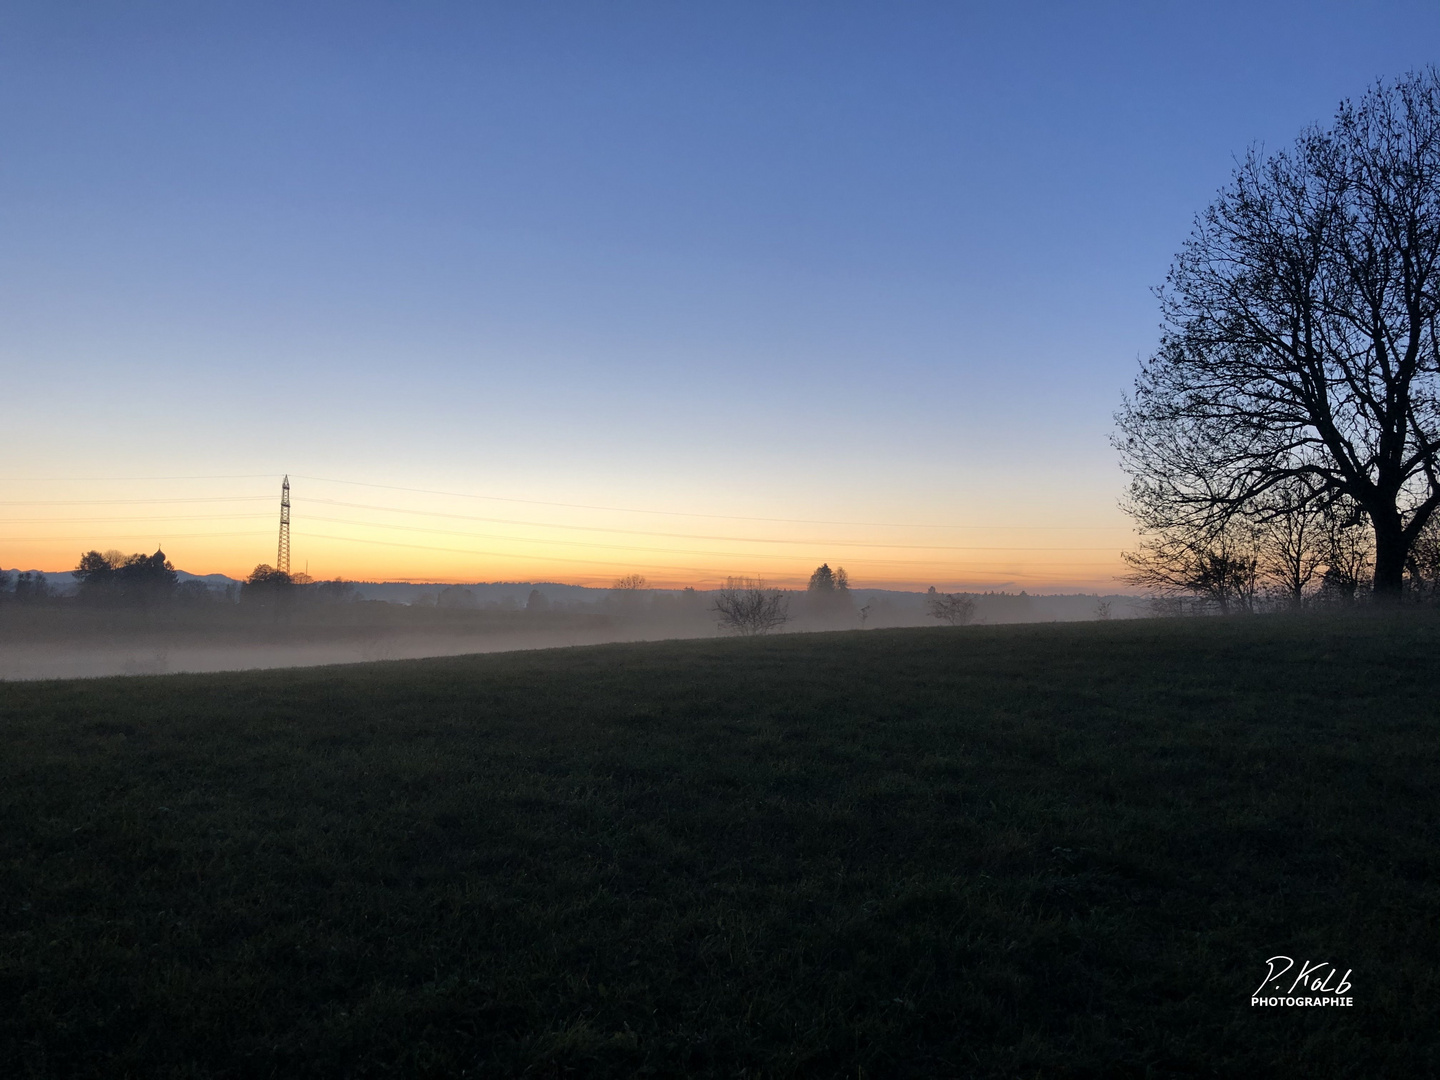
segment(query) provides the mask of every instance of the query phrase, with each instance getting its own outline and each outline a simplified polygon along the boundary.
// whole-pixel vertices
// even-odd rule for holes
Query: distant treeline
[[[40,572],[0,572],[0,603],[15,605],[63,605],[98,609],[243,606],[281,609],[353,603],[395,604],[459,616],[466,612],[606,616],[615,620],[690,627],[689,633],[731,629],[716,610],[727,590],[651,588],[644,577],[634,573],[616,579],[608,589],[542,583],[505,585],[491,584],[416,585],[361,583],[341,579],[315,580],[303,573],[287,573],[267,564],[258,565],[244,580],[219,583],[188,577],[184,580],[161,549],[152,554],[86,551],[66,581],[57,582]],[[803,589],[775,589],[749,579],[731,579],[772,597],[771,629],[799,630],[896,627],[930,624],[1001,623],[1127,617],[1146,613],[1140,598],[1086,595],[1031,596],[1024,592],[944,593],[932,587],[927,593],[853,588],[845,568],[821,564]]]
[[[152,554],[90,551],[84,553],[71,574],[76,586],[73,592],[60,592],[43,573],[27,571],[14,575],[0,570],[0,596],[22,604],[66,602],[94,606],[127,606],[146,607],[171,604],[257,603],[268,604],[297,601],[342,602],[356,598],[353,583],[340,580],[316,581],[303,574],[292,575],[262,564],[243,582],[213,589],[204,581],[192,579],[181,582],[177,571],[161,549]]]

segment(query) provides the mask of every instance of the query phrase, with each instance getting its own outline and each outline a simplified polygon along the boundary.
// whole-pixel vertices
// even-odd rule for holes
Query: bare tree
[[[1418,597],[1432,601],[1440,596],[1440,515],[1431,519],[1412,547],[1407,564],[1407,571],[1409,579],[1409,591]]]
[[[1211,611],[1226,614],[1253,611],[1258,585],[1258,552],[1253,528],[1239,522],[1232,522],[1228,527],[1208,533],[1174,528],[1153,534],[1135,551],[1122,554],[1132,571],[1125,577],[1127,583],[1149,589],[1163,597],[1175,600],[1187,597],[1196,613]]]
[[[1117,447],[1131,479],[1127,507],[1145,532],[1185,531],[1190,535],[1216,535],[1279,485],[1295,481],[1321,507],[1345,498],[1361,508],[1373,534],[1375,594],[1398,598],[1408,554],[1440,502],[1440,74],[1433,68],[1372,89],[1357,103],[1343,102],[1331,127],[1306,130],[1291,151],[1268,155],[1252,149],[1222,192],[1198,220],[1159,293],[1165,326],[1159,349],[1143,366],[1133,393],[1117,415]]]
[[[633,573],[618,578],[614,583],[607,599],[607,605],[618,614],[625,617],[633,617],[640,612],[647,598],[647,579],[641,574]]]
[[[747,636],[762,635],[783,625],[788,619],[788,602],[781,590],[768,588],[762,580],[739,577],[727,578],[726,586],[716,592],[712,609],[717,613],[719,627]]]
[[[975,604],[973,598],[960,594],[951,594],[939,593],[935,586],[931,586],[926,595],[926,611],[930,616],[953,625],[967,625],[973,617]]]
[[[1328,603],[1353,603],[1360,591],[1370,583],[1374,560],[1373,535],[1357,511],[1349,515],[1333,510],[1327,519],[1327,565],[1321,584],[1320,597]]]
[[[1278,486],[1215,532],[1175,527],[1148,535],[1137,551],[1122,555],[1132,568],[1126,579],[1197,613],[1208,611],[1224,614],[1252,610],[1263,604],[1297,611],[1318,598],[1328,602],[1353,600],[1360,584],[1368,584],[1372,545],[1371,534],[1360,510],[1345,499],[1323,506],[1289,484]],[[1429,530],[1440,535],[1439,516]]]
[[[1261,502],[1254,530],[1258,575],[1272,599],[1293,610],[1301,609],[1320,584],[1329,560],[1332,508],[1307,497],[1308,492],[1292,483],[1275,487]]]

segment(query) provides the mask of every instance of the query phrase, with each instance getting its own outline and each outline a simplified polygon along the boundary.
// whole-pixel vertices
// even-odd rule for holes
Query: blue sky
[[[85,511],[96,547],[129,534],[100,519],[97,499],[181,497],[156,475],[244,476],[189,483],[184,498],[269,492],[281,473],[559,503],[726,516],[986,527],[991,556],[934,553],[918,561],[854,558],[856,580],[977,587],[1090,587],[1112,580],[1129,533],[1114,505],[1124,483],[1106,441],[1112,413],[1157,330],[1152,293],[1189,226],[1250,143],[1279,148],[1373,81],[1436,61],[1440,7],[1433,4],[406,4],[7,4],[0,12],[0,335],[9,421],[0,435],[0,499],[13,500],[0,565],[69,564],[79,528],[58,518]],[[605,578],[601,558],[542,575],[522,542],[470,564],[425,548],[366,549],[361,534],[310,549],[333,572],[404,576]],[[757,546],[693,567],[611,550],[602,557],[668,581],[731,572],[792,573]],[[245,570],[265,552],[257,538],[195,543],[185,568]],[[815,524],[782,537],[857,542],[871,535]],[[634,521],[552,508],[556,527]],[[453,509],[452,502],[415,492],[406,509]],[[46,510],[35,501],[59,492],[80,509]]]

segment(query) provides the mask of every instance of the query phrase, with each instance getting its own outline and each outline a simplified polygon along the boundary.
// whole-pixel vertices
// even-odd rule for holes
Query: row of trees
[[[1123,555],[1131,569],[1125,580],[1159,595],[1188,602],[1193,610],[1226,614],[1263,608],[1293,610],[1316,606],[1351,605],[1373,589],[1374,546],[1372,529],[1362,510],[1338,500],[1330,503],[1290,498],[1282,487],[1274,498],[1239,510],[1220,526],[1203,529],[1169,528],[1151,530],[1136,550]],[[1412,596],[1435,595],[1438,546],[1434,528],[1425,530],[1412,546],[1407,561],[1405,592]]]
[[[264,564],[257,566],[237,591],[232,585],[223,591],[212,590],[203,580],[179,581],[179,574],[161,549],[152,554],[92,550],[82,554],[75,570],[70,573],[77,584],[75,599],[82,604],[104,606],[148,606],[176,602],[236,601],[270,603],[302,596],[321,600],[341,600],[353,598],[353,584],[342,581],[312,581],[306,574],[291,575]],[[26,572],[17,575],[14,594],[17,600],[53,600],[57,594],[42,574]],[[0,591],[10,584],[0,574]]]
[[[1349,599],[1368,591],[1383,603],[1436,592],[1440,485],[1440,74],[1435,68],[1375,87],[1357,103],[1343,102],[1331,126],[1306,129],[1291,149],[1270,155],[1252,149],[1227,186],[1197,219],[1159,294],[1163,334],[1118,415],[1116,445],[1131,481],[1125,505],[1142,532],[1142,544],[1128,555],[1132,582],[1224,611],[1251,608],[1265,600],[1289,606]]]

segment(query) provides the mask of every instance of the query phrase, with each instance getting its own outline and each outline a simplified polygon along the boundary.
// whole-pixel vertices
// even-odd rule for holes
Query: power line
[[[595,529],[590,531],[610,531],[653,538],[709,539],[749,543],[803,545],[812,549],[835,547],[898,550],[941,551],[1112,551],[1112,546],[1086,547],[1018,547],[1006,545],[981,545],[959,546],[788,540],[773,540],[741,537],[699,536],[692,534],[646,533],[629,530],[613,530]],[[478,539],[596,548],[622,548],[626,545],[552,539],[537,537],[475,533],[418,526],[411,526],[311,515],[306,515],[306,520],[426,534],[471,537]],[[685,552],[678,549],[631,548],[642,551],[668,551],[742,558],[755,557],[755,553],[744,554],[732,552],[694,551]],[[766,558],[793,558],[808,559],[814,556],[765,555]]]
[[[398,548],[487,556],[494,558],[518,558],[512,553],[487,551],[364,539],[303,532],[298,534],[301,538],[351,542]],[[523,560],[555,562],[569,564],[591,565],[623,568],[635,565],[622,559],[608,560],[593,560],[578,558],[536,555],[518,556]],[[714,573],[714,571],[691,567],[665,567],[669,569],[697,573]]]
[[[296,534],[304,538],[453,553],[525,561],[539,561],[624,567],[634,564],[633,560],[591,560],[561,556],[552,556],[425,545],[305,532]],[[810,558],[799,556],[769,556],[753,554],[690,552],[675,550],[674,554],[712,554],[741,559],[759,559],[770,560],[782,558],[808,562]],[[872,565],[907,566],[926,565],[915,560],[869,559],[865,563]],[[666,569],[689,570],[698,572],[695,567],[666,567]],[[658,553],[666,553],[661,549],[646,549]],[[1093,565],[1107,565],[1098,561]],[[647,564],[657,566],[663,564]]]
[[[20,518],[0,518],[0,524],[32,524],[43,525],[66,524],[86,524],[124,522],[209,521],[271,519],[271,514],[246,513],[246,514],[128,516],[108,517]]]
[[[23,537],[0,537],[0,543],[22,544],[42,542],[72,542],[82,544],[92,544],[96,542],[93,536],[27,536]],[[269,535],[269,531],[247,530],[241,531],[193,533],[178,534],[168,533],[163,538],[165,542],[180,539],[206,539],[210,538]],[[152,542],[156,541],[156,532],[143,534],[111,535],[105,538],[106,543],[124,540],[148,540]]]
[[[297,479],[305,479],[321,482],[460,498],[574,509],[667,516],[796,524],[810,524],[867,527],[955,529],[1027,529],[1044,530],[1073,528],[1066,526],[1015,526],[899,523],[891,522],[868,522],[715,514],[632,508],[505,497],[353,481],[297,474]],[[1114,526],[1074,526],[1078,530],[1114,530]]]
[[[789,539],[664,532],[626,529],[601,526],[578,525],[462,514],[365,504],[321,498],[310,498],[305,501],[311,503],[416,516],[566,530],[661,538],[697,539],[741,542],[817,546],[913,548],[931,550],[976,550],[967,546],[889,544],[872,544],[855,541],[844,541]],[[1016,548],[1006,547],[1015,550],[1091,550],[1071,548]],[[1106,545],[1092,550],[1108,550],[1111,545]]]
[[[504,559],[613,567],[634,566],[636,557],[700,556],[747,562],[808,562],[813,555],[643,547],[586,539],[568,540],[480,533],[434,527],[305,515],[310,520],[323,523],[517,545],[561,546],[599,552],[608,550],[633,554],[605,560],[507,551],[477,550],[322,534],[305,534],[315,539]],[[741,544],[802,546],[812,549],[841,548],[868,551],[967,552],[1093,552],[1114,550],[1108,547],[923,544],[801,539],[685,533],[534,521],[359,503],[316,497],[310,503],[413,517],[522,526],[527,528],[655,539],[699,540]],[[1057,531],[1119,531],[1117,526],[931,525],[696,513],[505,497],[316,477],[303,477],[314,482],[445,497],[591,511],[723,521],[920,530]],[[13,507],[83,507],[270,502],[269,495],[150,498],[3,500]],[[114,522],[217,521],[259,518],[262,514],[209,514],[59,518],[0,518],[3,525],[96,524]],[[189,480],[273,478],[269,473],[136,478],[74,478],[101,480]],[[166,540],[253,537],[258,530],[170,534]],[[927,565],[924,560],[884,558],[856,554],[857,559],[874,566],[913,567]],[[94,543],[94,538],[74,536],[46,536],[1,540],[5,543],[67,542]],[[288,523],[282,506],[281,553],[276,561],[284,563]],[[148,536],[116,535],[104,539],[104,543],[152,539]],[[670,567],[671,572],[705,572],[696,568]]]
[[[0,504],[18,506],[44,505],[51,506],[131,505],[142,505],[188,503],[243,502],[272,501],[273,496],[215,496],[209,497],[123,499],[60,500],[0,500]]]
[[[963,530],[1090,531],[1120,531],[1128,526],[1090,526],[873,522],[706,513],[586,504],[487,495],[366,482],[297,474],[297,478],[319,482],[467,499],[596,511],[724,520],[862,527]],[[273,479],[273,473],[258,474],[219,474],[208,476],[2,478],[0,482],[122,482],[224,479]],[[98,505],[102,504],[243,501],[268,501],[270,496],[222,496],[210,498],[175,498],[103,500],[0,500],[15,505]]]
[[[223,479],[273,479],[273,472],[262,474],[222,474],[208,475],[117,477],[8,477],[0,478],[0,483],[48,483],[71,482],[106,482],[110,483],[127,482],[156,481],[210,480]]]
[[[958,551],[1001,550],[1032,551],[1109,550],[1113,546],[957,545],[802,539],[682,533],[548,522],[461,514],[365,504],[321,498],[309,498],[309,503],[418,517],[512,525],[536,528],[652,538],[707,540],[817,548],[896,549],[936,551]],[[253,520],[270,516],[260,513],[185,515],[136,515],[89,517],[0,518],[0,525],[101,524],[115,522],[143,522]],[[308,516],[312,519],[360,526],[395,529],[408,527],[379,522]],[[524,542],[562,543],[534,537],[513,537]],[[446,533],[450,530],[427,528],[411,530]],[[511,538],[490,536],[493,540]]]

